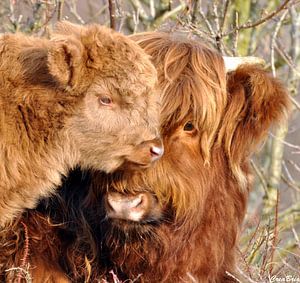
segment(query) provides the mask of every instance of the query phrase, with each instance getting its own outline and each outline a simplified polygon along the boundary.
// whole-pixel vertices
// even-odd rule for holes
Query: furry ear
[[[271,125],[278,122],[283,118],[287,118],[287,114],[290,107],[290,102],[288,96],[287,91],[280,82],[258,66],[248,65],[242,65],[235,71],[228,73],[227,80],[228,102],[219,136],[219,141],[223,143],[231,163],[240,164],[242,160],[254,151],[256,146],[262,141]]]
[[[84,48],[80,41],[72,37],[55,36],[52,39],[51,45],[48,51],[48,66],[49,72],[62,86],[67,87],[74,87],[80,77],[82,71],[83,65],[83,54]]]
[[[87,57],[85,62],[87,67],[98,69],[102,67],[103,54],[104,50],[101,41],[112,41],[111,34],[113,31],[107,28],[96,25],[82,26],[71,23],[67,21],[57,22],[50,38],[54,39],[65,36],[70,37],[72,36],[74,39],[78,40],[85,49]]]

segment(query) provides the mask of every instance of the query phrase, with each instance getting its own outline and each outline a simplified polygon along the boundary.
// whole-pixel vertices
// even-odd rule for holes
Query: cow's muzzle
[[[156,198],[151,194],[147,192],[143,192],[136,195],[126,195],[115,192],[111,192],[106,195],[106,212],[108,217],[114,219],[118,219],[136,222],[147,222],[156,221],[160,218],[161,214],[161,209],[159,204]]]

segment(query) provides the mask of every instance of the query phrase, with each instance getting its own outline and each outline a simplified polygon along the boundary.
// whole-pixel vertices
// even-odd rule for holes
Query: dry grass
[[[246,219],[240,241],[240,247],[238,253],[238,272],[242,281],[240,282],[251,282],[255,283],[274,282],[300,282],[300,247],[299,234],[297,231],[299,224],[300,210],[294,213],[290,213],[290,208],[279,212],[279,201],[274,208],[273,214],[263,216],[258,214],[250,215]]]

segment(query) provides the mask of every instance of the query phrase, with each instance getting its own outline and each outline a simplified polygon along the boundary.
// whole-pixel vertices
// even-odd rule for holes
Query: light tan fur
[[[81,27],[64,22],[58,25],[57,32],[53,34],[51,40],[27,36],[23,34],[4,34],[0,38],[0,227],[6,223],[25,208],[33,208],[41,197],[49,196],[60,183],[61,177],[67,173],[69,169],[79,165],[85,168],[91,168],[110,172],[128,162],[143,166],[149,165],[152,161],[149,149],[152,145],[162,146],[157,131],[157,102],[155,92],[156,72],[148,57],[139,46],[126,37],[107,28],[96,25]],[[102,104],[103,97],[111,99],[109,105]]]

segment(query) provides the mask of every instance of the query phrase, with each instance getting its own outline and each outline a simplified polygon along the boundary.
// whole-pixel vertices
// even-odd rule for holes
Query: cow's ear
[[[49,73],[64,87],[74,87],[80,78],[80,74],[83,69],[83,64],[84,60],[83,55],[84,48],[80,41],[73,37],[57,36],[52,39],[48,51],[48,56],[47,61]]]
[[[287,91],[280,81],[274,78],[259,66],[247,65],[242,65],[235,71],[228,73],[227,78],[228,104],[224,116],[219,138],[221,139],[230,158],[238,163],[243,159],[254,151],[256,146],[261,142],[266,135],[271,125],[280,121],[286,118],[290,108],[290,101],[288,97]]]

